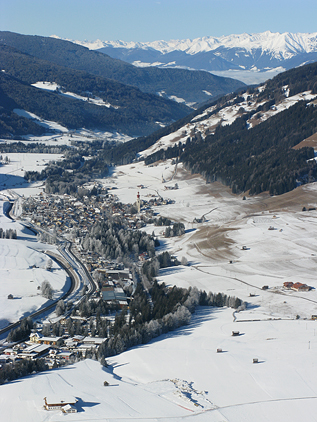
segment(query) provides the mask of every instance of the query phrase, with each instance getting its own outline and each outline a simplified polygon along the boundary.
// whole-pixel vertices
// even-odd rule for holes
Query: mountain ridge
[[[206,52],[215,50],[220,47],[232,48],[239,47],[244,47],[248,51],[252,51],[252,49],[263,48],[263,50],[278,52],[278,54],[282,54],[284,59],[290,58],[291,53],[295,54],[299,52],[304,52],[308,53],[317,51],[317,33],[296,33],[286,32],[282,33],[266,31],[262,33],[247,34],[249,33],[238,34],[234,34],[227,36],[216,37],[208,36],[192,39],[174,40],[167,41],[161,40],[150,42],[126,42],[121,40],[113,41],[106,41],[96,40],[95,42],[71,40],[72,42],[86,47],[90,49],[98,49],[111,46],[115,48],[142,48],[144,49],[151,48],[165,54],[176,50],[185,51],[189,54],[195,54],[201,52]],[[56,35],[51,37],[58,38]]]
[[[145,66],[204,70],[210,72],[241,71],[256,71],[265,73],[269,70],[276,69],[277,73],[305,64],[317,61],[317,33],[294,33],[288,32],[280,33],[268,31],[262,33],[252,34],[236,34],[219,37],[206,36],[200,38],[179,40],[144,42],[102,41],[98,40],[94,42],[82,41],[72,41],[88,48],[102,52],[116,58],[141,67]],[[263,75],[263,81],[272,76]],[[239,78],[239,74],[232,73],[233,77]],[[229,76],[224,73],[217,73],[222,76]]]
[[[142,69],[121,60],[115,59],[106,54],[96,51],[92,51],[85,47],[64,40],[48,37],[23,35],[6,31],[0,31],[0,44],[14,47],[22,52],[75,70],[84,71],[94,75],[112,80],[135,87],[146,93],[157,95],[193,106],[233,91],[245,85],[243,82],[230,78],[222,78],[203,71],[192,72],[184,69],[170,69],[150,68]]]
[[[169,159],[182,163],[193,174],[201,174],[207,183],[218,181],[230,187],[233,193],[247,192],[252,195],[267,191],[272,195],[278,195],[294,189],[299,185],[317,180],[317,165],[313,148],[314,142],[302,142],[312,137],[317,140],[317,63],[313,63],[280,74],[257,87],[248,87],[235,94],[229,94],[195,112],[173,125],[147,137],[130,141],[113,152],[113,158],[122,159],[123,152],[144,161],[147,166]]]
[[[78,71],[49,62],[21,52],[15,48],[0,44],[0,59],[1,63],[0,82],[0,105],[2,113],[0,120],[0,134],[4,136],[21,135],[26,133],[20,129],[25,126],[25,119],[20,118],[19,130],[15,132],[17,116],[14,116],[15,123],[7,125],[13,115],[14,109],[21,109],[35,114],[42,119],[54,121],[70,129],[85,128],[124,132],[131,135],[141,135],[158,129],[163,124],[167,124],[188,114],[191,110],[183,105],[151,94],[143,93],[138,89],[131,86],[126,86],[116,81],[96,76],[83,71]],[[57,87],[52,90],[43,89],[50,84]],[[6,124],[1,120],[6,113]]]

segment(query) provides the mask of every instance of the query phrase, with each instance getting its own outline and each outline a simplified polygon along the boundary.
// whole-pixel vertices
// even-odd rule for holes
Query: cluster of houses
[[[116,195],[105,190],[100,189],[101,193],[97,196],[93,195],[89,197],[85,196],[80,200],[70,195],[57,195],[41,193],[35,197],[24,198],[21,218],[30,222],[41,229],[50,230],[51,236],[65,236],[74,240],[78,245],[81,238],[84,238],[93,224],[103,220],[105,214],[120,218],[122,225],[128,229],[140,229],[146,226],[147,223],[152,221],[154,213],[150,206],[168,204],[173,201],[163,199],[159,196],[146,200],[142,200],[142,209],[140,213],[135,213],[131,214],[132,208],[131,204],[122,204]],[[43,230],[40,233],[44,236]]]
[[[291,282],[284,282],[283,284],[284,288],[293,290],[298,291],[307,291],[311,290],[312,287],[311,287],[306,284],[305,284],[298,282],[295,283]]]
[[[96,197],[92,198],[84,197],[81,201],[67,194],[60,196],[40,193],[39,195],[26,199],[23,204],[23,209],[22,218],[28,218],[33,224],[46,229],[56,229],[57,234],[68,233],[73,228],[77,228],[82,234],[87,233],[90,226],[94,223],[102,218],[102,210],[117,200],[116,195],[105,193],[99,197],[100,201],[96,201]]]
[[[35,360],[43,357],[49,368],[51,368],[62,365],[68,362],[74,362],[78,355],[85,357],[87,351],[97,350],[100,345],[107,339],[105,338],[78,335],[74,335],[73,337],[64,336],[60,337],[50,337],[42,335],[40,332],[35,331],[30,334],[29,340],[15,345],[12,347],[3,348],[0,355],[0,364],[14,362],[23,359],[30,359]]]
[[[148,200],[142,199],[142,214],[137,213],[131,214],[131,204],[123,204],[118,201],[118,197],[114,194],[105,189],[100,189],[98,196],[93,195],[89,197],[84,195],[82,199],[78,199],[70,195],[56,195],[41,193],[38,195],[24,200],[22,218],[30,220],[33,224],[46,229],[55,229],[57,235],[66,234],[73,228],[79,231],[80,236],[84,236],[88,231],[91,225],[103,218],[103,211],[110,212],[114,217],[117,216],[121,217],[128,228],[135,229],[139,229],[145,226],[147,222],[153,217],[153,211],[150,206],[165,205],[174,202],[168,199],[164,199],[159,196],[155,196]]]
[[[81,246],[81,241],[87,234],[92,224],[102,220],[105,212],[121,219],[123,225],[129,229],[139,229],[145,226],[149,222],[151,222],[154,214],[151,206],[167,204],[170,200],[165,200],[159,196],[142,201],[142,213],[131,214],[131,204],[123,204],[119,202],[117,196],[112,193],[112,189],[106,189],[99,186],[92,186],[99,192],[97,196],[93,195],[89,197],[85,196],[80,200],[72,196],[66,194],[62,195],[56,195],[41,193],[39,195],[25,199],[23,203],[23,211],[21,218],[29,221],[33,224],[44,230],[40,231],[43,235],[50,230],[51,237],[62,235],[68,237],[73,238],[73,251],[90,272],[97,270],[108,274],[104,281],[104,285],[100,286],[103,290],[100,294],[106,300],[127,301],[121,287],[114,281],[115,277],[110,275],[109,271],[114,270],[122,270],[122,268],[117,268],[115,263],[104,258],[97,253],[83,250]],[[148,259],[147,253],[144,253],[139,255],[139,262]],[[125,275],[120,279],[126,279],[129,283],[129,277]]]

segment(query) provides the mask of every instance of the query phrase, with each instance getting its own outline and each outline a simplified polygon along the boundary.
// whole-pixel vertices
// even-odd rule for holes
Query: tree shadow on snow
[[[149,345],[168,338],[177,337],[188,335],[192,334],[196,328],[201,326],[204,322],[209,321],[216,318],[211,316],[221,309],[221,308],[210,307],[206,306],[204,307],[197,307],[195,312],[192,316],[191,322],[187,325],[177,328],[152,339],[150,342],[143,345],[139,345],[134,348],[144,348],[149,347]]]
[[[4,190],[19,186],[20,188],[23,184],[23,186],[28,186],[29,184],[24,178],[24,177],[14,175],[0,174],[0,190]]]
[[[155,248],[157,252],[163,252],[167,250],[168,248],[168,243],[167,241],[163,239],[159,239],[160,244],[159,246]]]
[[[193,232],[197,230],[196,228],[191,228],[193,229],[187,229],[186,228],[185,233],[189,233]]]
[[[160,269],[159,272],[159,276],[164,276],[171,275],[177,273],[185,271],[183,270],[185,269],[181,266],[172,266],[174,267],[169,267]]]

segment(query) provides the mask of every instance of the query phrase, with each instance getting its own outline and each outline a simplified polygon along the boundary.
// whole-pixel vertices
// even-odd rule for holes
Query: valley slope
[[[58,65],[86,72],[100,77],[114,80],[126,85],[134,86],[147,93],[158,94],[166,98],[171,98],[184,103],[198,104],[233,91],[244,85],[242,82],[229,78],[222,78],[203,71],[193,72],[180,69],[166,69],[152,68],[142,69],[121,61],[99,52],[91,51],[86,48],[70,42],[58,39],[45,37],[24,35],[2,31],[0,35],[0,43],[17,49],[32,56],[52,62]]]

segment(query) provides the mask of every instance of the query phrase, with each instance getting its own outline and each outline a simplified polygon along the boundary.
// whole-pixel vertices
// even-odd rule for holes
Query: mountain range
[[[281,71],[312,62],[317,61],[317,33],[275,33],[267,31],[262,33],[233,35],[218,37],[207,36],[201,38],[180,40],[145,42],[101,41],[88,42],[74,41],[91,49],[106,53],[110,56],[140,66],[177,67],[212,71],[226,71],[230,70],[241,71],[251,70],[255,71],[266,72],[270,69],[277,69]]]
[[[317,165],[314,150],[317,140],[317,62],[282,72],[274,78],[256,87],[249,87],[233,94],[228,94],[209,105],[203,107],[175,123],[147,137],[133,140],[117,147],[111,156],[112,162],[122,163],[127,157],[142,159],[149,165],[169,159],[182,162],[184,166],[194,174],[200,173],[207,182],[219,181],[232,188],[233,193],[247,192],[257,194],[267,191],[272,195],[282,194],[295,188],[299,185],[317,180]]]
[[[0,44],[15,48],[21,52],[57,65],[88,73],[95,76],[112,80],[138,89],[144,93],[151,94],[166,100],[170,99],[185,105],[194,106],[233,91],[245,84],[232,78],[222,78],[203,71],[191,71],[180,69],[139,68],[123,61],[111,57],[97,51],[92,51],[87,48],[68,41],[50,37],[32,36],[3,31],[0,31]]]
[[[2,137],[30,133],[36,123],[25,118],[14,110],[19,109],[36,114],[39,118],[54,121],[69,129],[84,128],[120,131],[132,135],[144,135],[118,146],[105,146],[100,156],[102,162],[119,164],[131,162],[136,159],[144,159],[146,164],[169,158],[182,161],[186,167],[194,173],[199,173],[209,182],[217,180],[231,187],[234,193],[249,191],[253,195],[266,191],[276,195],[293,189],[299,184],[317,180],[317,165],[314,159],[314,143],[317,139],[317,63],[302,65],[284,72],[256,87],[246,87],[238,81],[225,80],[229,94],[222,96],[212,96],[213,100],[195,110],[145,90],[155,90],[159,83],[172,90],[183,86],[184,91],[200,92],[203,81],[211,81],[214,76],[207,72],[192,71],[180,69],[139,68],[104,54],[70,42],[54,38],[26,36],[1,32],[0,37],[0,60],[1,64],[0,81],[0,133]],[[132,82],[141,85],[144,90],[134,86]],[[310,143],[300,144],[304,139],[309,139]]]

